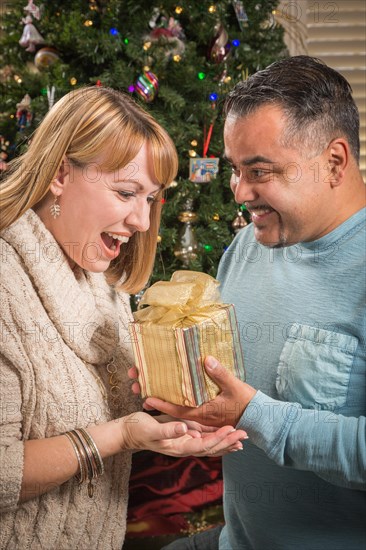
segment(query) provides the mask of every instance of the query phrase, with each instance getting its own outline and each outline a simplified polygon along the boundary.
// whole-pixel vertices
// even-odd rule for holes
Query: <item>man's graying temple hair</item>
[[[283,109],[288,121],[288,125],[282,140],[285,146],[301,146],[316,156],[336,137],[346,137],[354,158],[359,162],[360,149],[359,132],[359,113],[353,98],[351,86],[342,75],[319,60],[308,56],[294,56],[277,61],[263,70],[257,72],[244,81],[238,83],[225,99],[223,110],[225,117],[244,117],[252,113],[260,107],[269,104],[277,105]]]

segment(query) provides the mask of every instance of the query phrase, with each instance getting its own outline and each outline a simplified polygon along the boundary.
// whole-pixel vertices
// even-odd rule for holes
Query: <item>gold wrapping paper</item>
[[[208,355],[213,355],[227,368],[244,381],[244,367],[234,307],[233,305],[220,303],[217,281],[206,274],[188,271],[176,271],[169,282],[158,282],[146,291],[139,306],[151,305],[134,313],[135,322],[130,324],[130,331],[141,390],[143,397],[154,396],[180,405],[197,406],[215,397],[220,390],[207,375],[203,365],[204,358]]]

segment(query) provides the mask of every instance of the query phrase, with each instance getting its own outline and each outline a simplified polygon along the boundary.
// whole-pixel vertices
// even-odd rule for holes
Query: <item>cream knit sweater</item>
[[[98,481],[94,498],[89,498],[85,486],[79,491],[75,478],[41,496],[36,496],[25,503],[17,505],[22,479],[24,441],[29,439],[48,438],[77,427],[85,427],[92,423],[99,423],[130,413],[139,407],[129,388],[127,369],[132,363],[127,324],[131,317],[127,295],[118,295],[107,285],[103,274],[86,273],[79,269],[72,271],[61,249],[35,213],[30,210],[1,234],[0,308],[1,312],[0,396],[1,400],[0,429],[0,548],[13,549],[102,550],[121,549],[125,532],[130,453],[125,452],[105,460],[105,475]],[[117,367],[117,381],[120,403],[111,402],[106,366],[113,356]],[[108,397],[103,394],[98,374],[104,381]]]

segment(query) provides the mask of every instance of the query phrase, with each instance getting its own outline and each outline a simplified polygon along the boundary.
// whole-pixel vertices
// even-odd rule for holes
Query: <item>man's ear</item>
[[[63,192],[67,182],[70,169],[69,165],[66,159],[64,158],[61,164],[57,174],[52,182],[50,186],[50,190],[54,196],[60,196]]]
[[[345,172],[350,160],[350,148],[348,142],[343,138],[337,138],[331,141],[327,149],[327,157],[329,166],[330,174],[329,181],[332,187],[336,187],[342,184],[344,178]]]

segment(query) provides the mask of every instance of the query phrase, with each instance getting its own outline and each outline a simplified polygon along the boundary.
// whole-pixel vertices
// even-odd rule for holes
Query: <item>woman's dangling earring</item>
[[[54,202],[50,207],[50,211],[51,215],[55,220],[61,213],[61,208],[59,204],[57,204],[58,196],[54,196]]]

